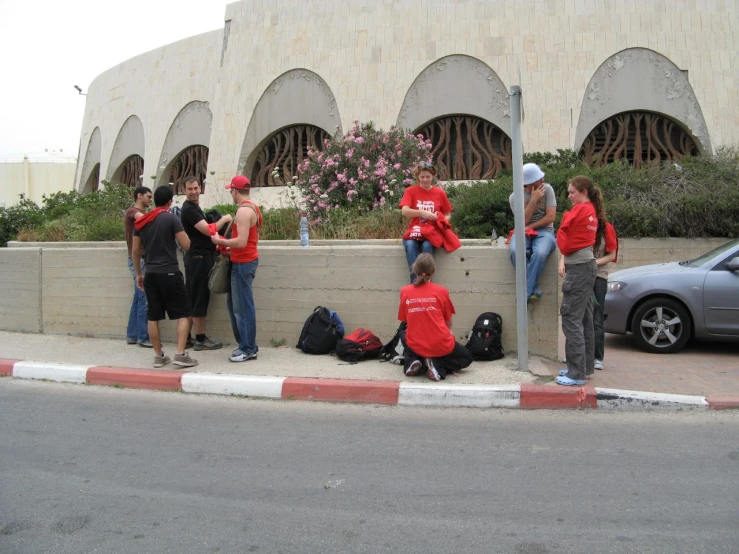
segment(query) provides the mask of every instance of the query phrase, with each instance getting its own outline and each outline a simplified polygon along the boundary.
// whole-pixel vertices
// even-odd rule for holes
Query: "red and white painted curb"
[[[559,387],[552,385],[454,385],[442,383],[416,383],[403,381],[306,378],[241,375],[64,364],[0,359],[0,376],[82,384],[117,386],[128,388],[177,391],[188,393],[228,395],[273,399],[360,403],[432,407],[500,408],[537,409],[689,409],[708,410],[739,409],[739,397],[719,396],[692,396],[588,387]]]

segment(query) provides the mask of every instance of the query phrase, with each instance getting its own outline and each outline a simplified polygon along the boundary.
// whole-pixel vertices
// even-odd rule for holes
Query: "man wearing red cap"
[[[250,199],[250,181],[244,176],[236,175],[225,188],[230,191],[234,203],[239,207],[235,216],[232,228],[232,239],[226,239],[217,234],[211,237],[212,243],[230,248],[231,272],[231,290],[227,297],[227,305],[235,340],[239,346],[228,359],[232,362],[243,362],[257,358],[258,347],[256,343],[256,310],[254,302],[252,286],[258,264],[258,254],[257,247],[262,218],[260,210]]]

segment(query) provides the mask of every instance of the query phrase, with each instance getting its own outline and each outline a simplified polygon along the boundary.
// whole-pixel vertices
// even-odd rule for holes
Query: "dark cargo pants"
[[[593,290],[596,277],[596,264],[594,259],[585,263],[566,265],[566,273],[562,288],[563,297],[560,312],[562,323],[562,329],[566,339],[565,346],[568,373],[568,377],[575,380],[584,380],[586,374],[594,374],[594,339],[593,316]]]

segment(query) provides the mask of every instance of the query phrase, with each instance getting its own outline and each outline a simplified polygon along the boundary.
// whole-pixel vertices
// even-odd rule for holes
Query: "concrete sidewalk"
[[[517,359],[508,357],[494,362],[476,362],[458,376],[451,376],[441,383],[434,383],[422,376],[411,378],[404,376],[400,366],[372,360],[352,365],[331,356],[314,356],[303,354],[292,345],[261,347],[258,360],[241,363],[229,363],[228,356],[234,345],[227,344],[219,351],[190,352],[199,362],[198,366],[182,371],[171,365],[159,370],[152,370],[153,350],[127,344],[122,340],[98,339],[80,337],[0,332],[0,374],[22,378],[200,393],[239,395],[290,400],[312,400],[449,407],[564,408],[619,408],[722,409],[739,408],[739,366],[729,365],[721,382],[713,382],[709,371],[706,378],[689,379],[682,373],[676,381],[682,385],[678,395],[664,385],[672,356],[659,356],[660,360],[645,361],[642,355],[636,368],[625,369],[621,366],[629,356],[608,345],[610,355],[616,362],[599,371],[585,387],[561,387],[553,384],[553,376],[563,365],[554,361],[535,358],[530,361],[531,372],[516,371]],[[638,373],[643,387],[634,391],[633,379]],[[165,343],[164,348],[170,355],[174,352],[174,344]],[[695,366],[688,375],[699,375],[700,368]],[[626,351],[631,347],[624,342],[620,347]]]

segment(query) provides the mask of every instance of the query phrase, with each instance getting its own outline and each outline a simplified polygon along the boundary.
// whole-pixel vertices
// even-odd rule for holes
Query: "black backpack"
[[[395,364],[403,365],[405,360],[404,353],[404,346],[401,338],[407,327],[406,322],[401,322],[393,338],[386,344],[383,347],[379,358],[384,361],[388,361]]]
[[[313,312],[307,319],[302,330],[296,347],[301,349],[304,353],[313,354],[327,354],[336,349],[337,342],[344,336],[344,330],[342,322],[336,313],[324,307],[319,306],[315,308]]]
[[[336,356],[345,361],[355,363],[362,360],[377,358],[381,353],[383,346],[381,340],[369,330],[360,328],[339,340],[336,346]]]
[[[472,356],[475,361],[490,361],[499,359],[504,357],[501,340],[502,330],[502,319],[499,314],[492,312],[484,312],[476,320],[465,346]]]

